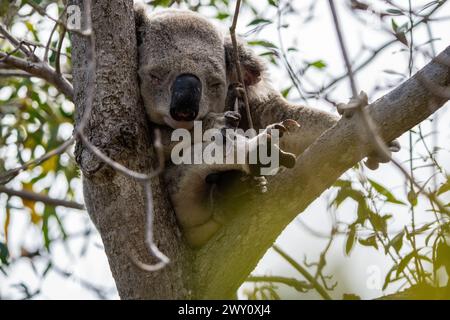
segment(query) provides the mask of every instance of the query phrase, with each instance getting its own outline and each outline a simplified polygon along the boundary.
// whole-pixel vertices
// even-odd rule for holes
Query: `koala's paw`
[[[230,128],[233,133],[238,128],[241,118],[241,116],[239,112],[232,111],[228,111],[224,113],[224,124],[222,128],[220,128],[220,131],[223,138],[223,140],[224,144],[228,140],[232,141],[233,139],[232,135],[230,135]]]
[[[296,158],[294,154],[285,151],[280,148],[280,138],[287,134],[292,133],[301,126],[294,120],[288,119],[278,123],[272,124],[267,127],[264,132],[255,137],[250,144],[249,153],[249,166],[251,175],[256,176],[266,175],[261,172],[263,168],[277,169],[282,166],[288,168],[294,167],[296,162]],[[261,154],[267,156],[267,159],[260,158]],[[275,155],[271,153],[275,151]],[[266,162],[270,159],[269,163]]]
[[[224,113],[225,121],[225,127],[234,129],[238,128],[241,118],[241,116],[239,112],[233,111],[228,111]]]
[[[375,153],[368,156],[366,161],[364,162],[365,166],[371,170],[375,170],[379,168],[379,164],[382,163],[386,163],[390,161],[390,158],[387,158],[381,155]],[[398,140],[393,140],[387,144],[388,150],[389,148],[390,153],[395,152],[399,152],[401,148],[400,144],[399,144]]]

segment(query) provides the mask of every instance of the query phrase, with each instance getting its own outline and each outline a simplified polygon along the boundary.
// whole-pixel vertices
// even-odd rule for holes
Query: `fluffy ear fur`
[[[251,86],[256,84],[261,81],[265,68],[263,61],[253,51],[240,41],[238,39],[238,53],[245,84],[247,86]],[[224,42],[225,54],[226,60],[227,76],[230,83],[237,82],[236,75],[235,67],[235,63],[233,53],[234,52],[232,42],[230,37],[227,37]]]

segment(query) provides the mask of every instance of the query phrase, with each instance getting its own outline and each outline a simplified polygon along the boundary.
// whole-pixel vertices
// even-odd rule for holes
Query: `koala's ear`
[[[240,63],[244,80],[246,86],[254,85],[261,81],[262,75],[265,70],[265,66],[264,63],[260,57],[256,55],[253,51],[240,41],[238,39],[238,51]],[[236,82],[235,61],[233,57],[233,51],[234,53],[232,42],[230,37],[227,37],[224,41],[225,54],[226,62],[227,76],[230,82]]]
[[[142,43],[143,39],[144,26],[147,19],[146,9],[144,5],[140,4],[136,4],[134,7],[135,25],[137,44],[138,46]]]

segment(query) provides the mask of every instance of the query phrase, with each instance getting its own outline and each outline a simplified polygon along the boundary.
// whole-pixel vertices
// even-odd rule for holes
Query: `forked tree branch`
[[[0,59],[5,63],[15,68],[26,72],[31,75],[45,80],[54,86],[70,100],[73,100],[73,89],[72,85],[63,75],[59,74],[52,68],[46,63],[39,61],[36,62],[24,59],[9,55],[3,52],[0,52]]]

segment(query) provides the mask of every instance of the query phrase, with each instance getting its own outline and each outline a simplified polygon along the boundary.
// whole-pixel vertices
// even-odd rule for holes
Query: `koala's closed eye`
[[[153,85],[161,85],[167,77],[168,73],[162,70],[156,69],[144,69],[139,71],[139,76],[140,74],[141,79],[145,79],[151,83]]]
[[[225,84],[222,79],[208,79],[208,87],[212,90],[217,90],[222,89]]]
[[[150,73],[149,73],[145,76],[149,79],[152,84],[157,85],[161,84],[163,80],[162,80],[160,76]]]

